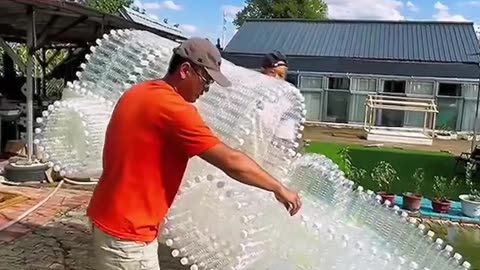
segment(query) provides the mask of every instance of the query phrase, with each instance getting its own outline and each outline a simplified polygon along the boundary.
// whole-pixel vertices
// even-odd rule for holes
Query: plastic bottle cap
[[[420,224],[418,226],[419,231],[420,230],[425,230],[426,227],[424,226],[426,225]]]
[[[472,266],[471,265],[468,261],[464,261],[462,265],[464,268],[468,269]]]
[[[174,251],[173,249],[171,253],[172,257],[178,257],[180,255],[180,251],[175,249]]]
[[[427,233],[428,236],[433,238],[435,235],[436,234],[432,231],[430,229]]]
[[[452,252],[453,251],[453,247],[449,245],[446,245],[445,250],[449,252]]]
[[[182,265],[186,265],[190,262],[189,261],[188,259],[184,257],[184,258],[181,259],[180,262]]]
[[[171,239],[167,239],[165,243],[166,245],[170,247],[171,246],[173,245],[174,241]]]
[[[411,262],[410,265],[411,268],[414,269],[418,269],[419,266],[418,265],[416,262]]]
[[[441,245],[445,242],[441,239],[439,238],[437,238],[435,242],[437,243],[435,244]]]
[[[194,264],[190,266],[190,270],[198,270],[199,269],[197,265],[195,264]]]
[[[460,260],[462,259],[462,255],[458,253],[455,253],[453,257],[455,258],[453,259]]]

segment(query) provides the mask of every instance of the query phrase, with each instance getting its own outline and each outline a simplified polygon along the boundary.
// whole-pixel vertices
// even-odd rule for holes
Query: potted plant
[[[414,192],[408,192],[403,194],[403,208],[413,212],[420,210],[421,204],[423,197],[420,192],[421,190],[421,186],[424,180],[424,170],[421,168],[417,168],[414,173],[413,175],[413,179],[415,187]]]
[[[346,148],[342,148],[338,153],[340,157],[342,164],[341,164],[343,168],[342,168],[346,178],[356,183],[360,183],[363,179],[364,180],[367,173],[367,171],[361,168],[359,168],[353,165],[352,159],[349,153],[349,149],[348,147]]]
[[[462,207],[462,211],[464,215],[469,217],[476,218],[480,217],[480,190],[476,187],[474,182],[472,180],[473,168],[473,164],[467,162],[466,169],[466,183],[468,186],[470,191],[469,194],[464,194],[459,196],[461,203]]]
[[[434,198],[432,198],[432,207],[434,212],[439,213],[448,213],[451,207],[451,202],[448,198],[449,191],[456,182],[458,178],[454,177],[450,182],[444,177],[435,176],[434,179],[433,188]]]
[[[399,180],[396,170],[392,166],[392,165],[384,161],[380,161],[372,171],[371,176],[372,180],[377,183],[379,190],[380,191],[376,193],[381,196],[383,201],[389,201],[393,207],[395,203],[395,194],[391,192],[392,183]]]

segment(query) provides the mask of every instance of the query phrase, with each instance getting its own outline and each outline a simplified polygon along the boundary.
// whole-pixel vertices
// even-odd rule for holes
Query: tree
[[[87,5],[95,9],[105,13],[112,14],[116,15],[122,7],[128,7],[132,5],[133,4],[133,0],[87,0]]]
[[[245,0],[245,6],[241,11],[236,14],[236,17],[233,22],[238,28],[248,19],[288,18],[303,19],[326,19],[328,8],[324,0]]]

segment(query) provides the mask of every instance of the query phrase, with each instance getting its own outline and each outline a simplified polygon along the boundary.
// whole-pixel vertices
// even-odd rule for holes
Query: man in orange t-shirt
[[[229,176],[243,183],[269,191],[294,215],[302,205],[297,194],[287,189],[244,154],[228,147],[215,137],[192,104],[215,82],[222,86],[229,87],[231,82],[220,72],[221,58],[219,51],[207,39],[191,38],[175,49],[166,76],[161,80],[143,82],[126,91],[117,103],[106,132],[103,159],[103,173],[91,199],[87,212],[93,226],[95,262],[97,270],[143,269],[160,270],[157,251],[159,246],[157,240],[159,228],[173,201],[181,183],[189,157],[198,156],[225,172]]]

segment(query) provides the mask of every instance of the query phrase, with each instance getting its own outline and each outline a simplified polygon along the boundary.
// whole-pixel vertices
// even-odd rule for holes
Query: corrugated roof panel
[[[273,19],[247,21],[239,30],[225,48],[225,52],[263,54],[275,50],[279,50],[288,55],[338,57],[406,61],[473,63],[479,63],[479,52],[478,43],[472,23],[444,22],[383,21],[353,21],[339,20],[319,21],[285,20]]]
[[[183,33],[180,29],[163,24],[158,21],[132,9],[127,7],[124,7],[125,14],[121,14],[125,17],[126,17],[130,18],[133,22],[144,25],[151,28],[164,31],[170,33],[185,37]]]

